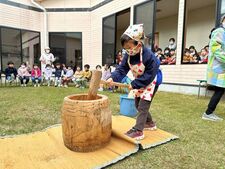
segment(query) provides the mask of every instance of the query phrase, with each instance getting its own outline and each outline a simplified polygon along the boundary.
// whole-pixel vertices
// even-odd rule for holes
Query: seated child
[[[62,75],[64,76],[66,74],[67,70],[66,65],[64,64],[62,64],[62,68],[63,72]]]
[[[45,81],[46,81],[48,86],[52,85],[51,84],[51,78],[53,73],[52,66],[49,64],[47,64],[45,70],[44,71],[44,75]]]
[[[201,63],[207,63],[208,61],[208,53],[206,49],[204,47],[202,50],[201,48],[200,59],[202,59],[198,62]]]
[[[209,54],[209,45],[206,45],[204,48],[207,54],[208,56]]]
[[[126,136],[139,140],[144,138],[143,130],[155,130],[156,126],[149,111],[150,106],[155,93],[157,90],[157,74],[159,70],[159,63],[157,59],[153,53],[149,49],[144,46],[142,42],[144,36],[143,23],[138,25],[132,25],[128,27],[128,28],[121,37],[121,41],[122,47],[126,50],[126,54],[122,62],[112,74],[111,78],[107,79],[110,84],[112,81],[119,82],[125,77],[129,70],[131,70],[135,79],[131,83],[129,87],[130,90],[135,89],[136,93],[135,94],[135,105],[139,113],[136,120],[136,124],[130,130],[125,133]]]
[[[90,65],[86,64],[85,66],[84,64],[84,70],[82,74],[82,78],[77,79],[77,83],[81,88],[85,88],[86,87],[86,83],[89,81],[90,81],[92,73],[91,72],[89,69],[90,69]]]
[[[160,48],[158,48],[155,54],[156,56],[160,61],[161,62],[163,62],[161,61],[165,59],[165,58],[163,54],[162,53],[162,49]]]
[[[189,48],[190,54],[192,57],[194,59],[189,62],[191,63],[199,63],[200,59],[200,58],[197,51],[196,50],[194,46],[190,46]]]
[[[78,65],[76,71],[74,74],[72,80],[75,84],[75,87],[78,87],[76,88],[80,87],[78,83],[76,82],[79,81],[79,78],[80,80],[83,76],[83,72],[82,72],[80,67]]]
[[[105,81],[109,79],[111,76],[111,72],[110,67],[107,63],[106,65],[105,63],[104,68],[102,75],[102,78],[101,79]],[[100,84],[100,88],[97,90],[102,91],[103,91],[103,84]]]
[[[71,81],[73,77],[74,72],[73,71],[72,66],[68,66],[66,73],[62,78],[62,85],[66,88],[68,88],[68,84],[70,80]]]
[[[10,83],[12,83],[15,79],[16,81],[17,74],[17,70],[18,69],[14,68],[14,63],[11,61],[9,61],[8,64],[8,66],[5,70],[6,81]]]
[[[58,87],[56,86],[61,87],[62,78],[63,74],[63,70],[61,69],[61,65],[58,63],[56,63],[55,70],[55,87]]]
[[[164,65],[168,64],[168,62],[170,59],[170,49],[168,47],[164,49],[164,59],[162,59],[161,64]]]
[[[96,68],[96,70],[101,71],[102,71],[102,67],[99,65],[97,65]]]
[[[184,51],[183,62],[184,63],[189,63],[193,61],[193,57],[190,53],[190,51],[187,47]]]
[[[22,88],[23,87],[26,87],[29,81],[30,73],[29,72],[29,68],[28,68],[26,63],[24,61],[19,68],[18,71],[18,76],[21,83]]]
[[[120,49],[117,53],[116,58],[116,63],[118,66],[121,62],[123,57],[122,51]]]
[[[41,76],[41,71],[37,64],[35,64],[34,63],[33,68],[31,72],[31,79],[34,86],[35,88],[36,86],[40,87],[41,79],[42,81]]]
[[[168,63],[169,65],[177,63],[176,62],[176,54],[174,49],[171,49],[170,52],[170,58],[168,59]]]

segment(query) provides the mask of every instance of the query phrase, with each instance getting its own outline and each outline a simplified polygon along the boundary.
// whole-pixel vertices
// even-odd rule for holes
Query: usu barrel
[[[64,100],[61,112],[62,122],[62,128],[63,138],[65,146],[74,151],[81,152],[86,152],[93,151],[100,148],[105,146],[110,141],[111,135],[112,126],[111,111],[109,105],[109,100],[107,96],[101,95],[96,96],[95,100],[88,100],[88,95],[82,94],[78,94],[65,97]]]

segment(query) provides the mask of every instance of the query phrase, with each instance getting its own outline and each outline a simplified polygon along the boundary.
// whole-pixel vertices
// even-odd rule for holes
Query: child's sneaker
[[[24,88],[25,87],[28,85],[24,84]]]
[[[202,115],[202,119],[212,121],[221,121],[224,120],[213,113],[208,115],[205,113]]]
[[[103,91],[103,88],[99,88],[98,91],[101,91],[99,92]]]
[[[144,135],[143,132],[133,128],[131,129],[125,133],[125,135],[136,140],[140,140],[144,139]]]
[[[40,84],[38,84],[38,87],[40,87]]]
[[[34,84],[34,87],[36,87],[36,84]]]
[[[151,130],[152,131],[157,129],[155,122],[151,121],[153,122],[146,122],[145,127],[144,125],[144,130]]]
[[[66,85],[63,86],[66,88],[68,88],[68,86]]]

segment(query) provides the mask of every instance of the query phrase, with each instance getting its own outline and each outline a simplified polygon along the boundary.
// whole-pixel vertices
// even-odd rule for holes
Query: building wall
[[[42,5],[46,8],[89,8],[91,7],[91,3],[90,0],[46,0],[42,2],[41,1],[41,5]]]
[[[163,74],[163,82],[166,83],[174,83],[191,84],[196,85],[198,84],[197,80],[202,79],[202,80],[206,79],[206,75],[207,65],[205,64],[190,64],[188,65],[163,65],[161,66]]]
[[[94,6],[104,1],[105,0],[90,0],[91,2],[91,6]]]
[[[23,4],[31,6],[35,6],[31,3],[31,0],[8,0],[10,1]]]
[[[26,29],[36,31],[42,31],[43,24],[42,19],[42,13],[25,9],[20,8],[7,5],[0,3],[0,10],[1,8],[0,15],[0,25],[2,26],[15,27],[13,28]]]
[[[82,32],[82,49],[83,61],[83,65],[93,63],[89,60],[91,60],[93,56],[91,54],[91,47],[93,42],[91,40],[91,33],[90,14],[91,16],[90,12],[49,12],[48,15],[48,26],[49,32]],[[95,65],[94,63],[93,66]]]

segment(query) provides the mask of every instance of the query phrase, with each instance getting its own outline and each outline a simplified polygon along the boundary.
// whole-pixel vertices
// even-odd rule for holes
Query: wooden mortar
[[[96,95],[98,93],[90,87],[89,94],[76,94],[69,96],[65,97],[64,100],[61,112],[62,122],[62,132],[64,143],[66,147],[73,151],[82,152],[86,152],[93,151],[100,148],[104,147],[105,145],[109,143],[111,137],[112,123],[110,106],[108,97],[100,94]],[[98,88],[96,82],[92,78],[92,82],[95,82],[95,84],[89,86],[95,86],[95,88]],[[99,82],[100,84],[100,80],[98,78]]]

